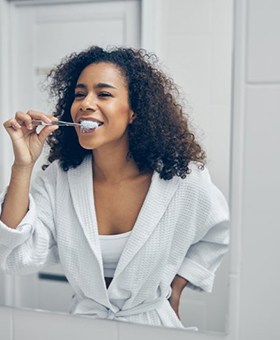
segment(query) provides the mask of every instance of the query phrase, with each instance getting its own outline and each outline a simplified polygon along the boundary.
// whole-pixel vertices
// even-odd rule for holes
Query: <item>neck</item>
[[[136,164],[133,159],[127,157],[127,152],[120,152],[117,150],[111,150],[107,152],[95,150],[93,152],[94,161],[93,162],[93,169],[94,179],[97,181],[109,182],[115,184],[122,182],[123,180],[130,179],[138,175],[139,171]]]

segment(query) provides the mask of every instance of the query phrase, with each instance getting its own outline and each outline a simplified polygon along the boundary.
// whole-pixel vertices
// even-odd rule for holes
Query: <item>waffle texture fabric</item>
[[[94,204],[91,156],[87,157],[77,168],[64,172],[56,160],[46,170],[39,173],[33,183],[30,195],[29,210],[16,229],[10,229],[0,221],[0,268],[7,273],[25,274],[37,272],[47,266],[60,262],[67,278],[75,293],[75,298],[70,312],[78,314],[86,314],[95,317],[174,327],[184,327],[167,301],[171,291],[170,285],[175,275],[179,274],[189,281],[188,287],[208,292],[212,290],[216,270],[228,248],[229,238],[229,215],[227,202],[222,194],[212,182],[207,168],[201,169],[195,163],[190,164],[191,173],[184,179],[175,176],[170,180],[161,180],[157,172],[153,174],[150,187],[138,217],[119,260],[112,282],[107,290],[104,280],[104,273]],[[0,198],[3,203],[5,191]]]

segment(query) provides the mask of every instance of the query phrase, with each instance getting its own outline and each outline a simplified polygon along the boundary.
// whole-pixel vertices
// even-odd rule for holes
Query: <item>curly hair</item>
[[[162,179],[168,180],[176,176],[183,178],[189,173],[189,161],[197,162],[203,166],[205,158],[205,153],[190,130],[188,120],[182,106],[177,99],[179,91],[173,80],[165,75],[158,65],[158,58],[153,54],[141,49],[116,47],[108,49],[93,46],[81,52],[72,54],[64,58],[60,64],[51,70],[48,76],[50,94],[57,99],[54,116],[65,121],[71,121],[70,109],[74,98],[74,91],[79,75],[87,65],[99,63],[112,63],[119,69],[127,82],[128,90],[129,104],[136,117],[133,123],[128,126],[129,155],[137,164],[139,171],[157,171]],[[51,149],[48,158],[49,163],[59,159],[61,168],[66,171],[81,164],[86,155],[91,154],[91,150],[84,149],[79,143],[75,129],[59,128],[47,139]],[[48,167],[47,163],[43,168]]]

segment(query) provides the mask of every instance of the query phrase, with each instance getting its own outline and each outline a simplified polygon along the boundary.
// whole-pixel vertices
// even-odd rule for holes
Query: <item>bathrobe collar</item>
[[[149,238],[159,222],[167,208],[167,207],[177,188],[179,183],[178,177],[174,178],[174,180],[168,181],[160,179],[159,174],[154,171],[152,178],[150,187],[139,214],[132,231],[120,258],[118,265],[115,272],[114,279],[110,287],[111,288],[118,277],[121,273],[133,259],[134,256],[139,252],[141,248]]]
[[[152,177],[151,184],[148,192],[135,224],[121,256],[115,272],[114,278],[109,289],[112,289],[116,280],[121,273],[131,261],[148,239],[158,224],[161,218],[166,210],[169,203],[177,189],[179,184],[179,179],[177,176],[172,179],[167,181],[160,179],[159,174],[155,172]],[[92,166],[92,157],[86,157],[81,165],[74,169],[68,170],[69,185],[73,202],[74,208],[91,249],[96,258],[99,265],[100,277],[103,281],[104,273],[98,234],[97,220],[94,205]]]

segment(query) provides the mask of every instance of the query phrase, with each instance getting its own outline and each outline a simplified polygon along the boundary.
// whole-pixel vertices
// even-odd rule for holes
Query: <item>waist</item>
[[[162,297],[148,302],[142,303],[134,307],[126,309],[119,309],[113,305],[109,308],[91,299],[86,298],[78,302],[73,311],[73,314],[78,314],[89,315],[94,316],[100,318],[104,318],[113,320],[126,320],[126,317],[139,314],[148,312],[156,309],[160,307],[165,301],[169,304],[166,298]]]

